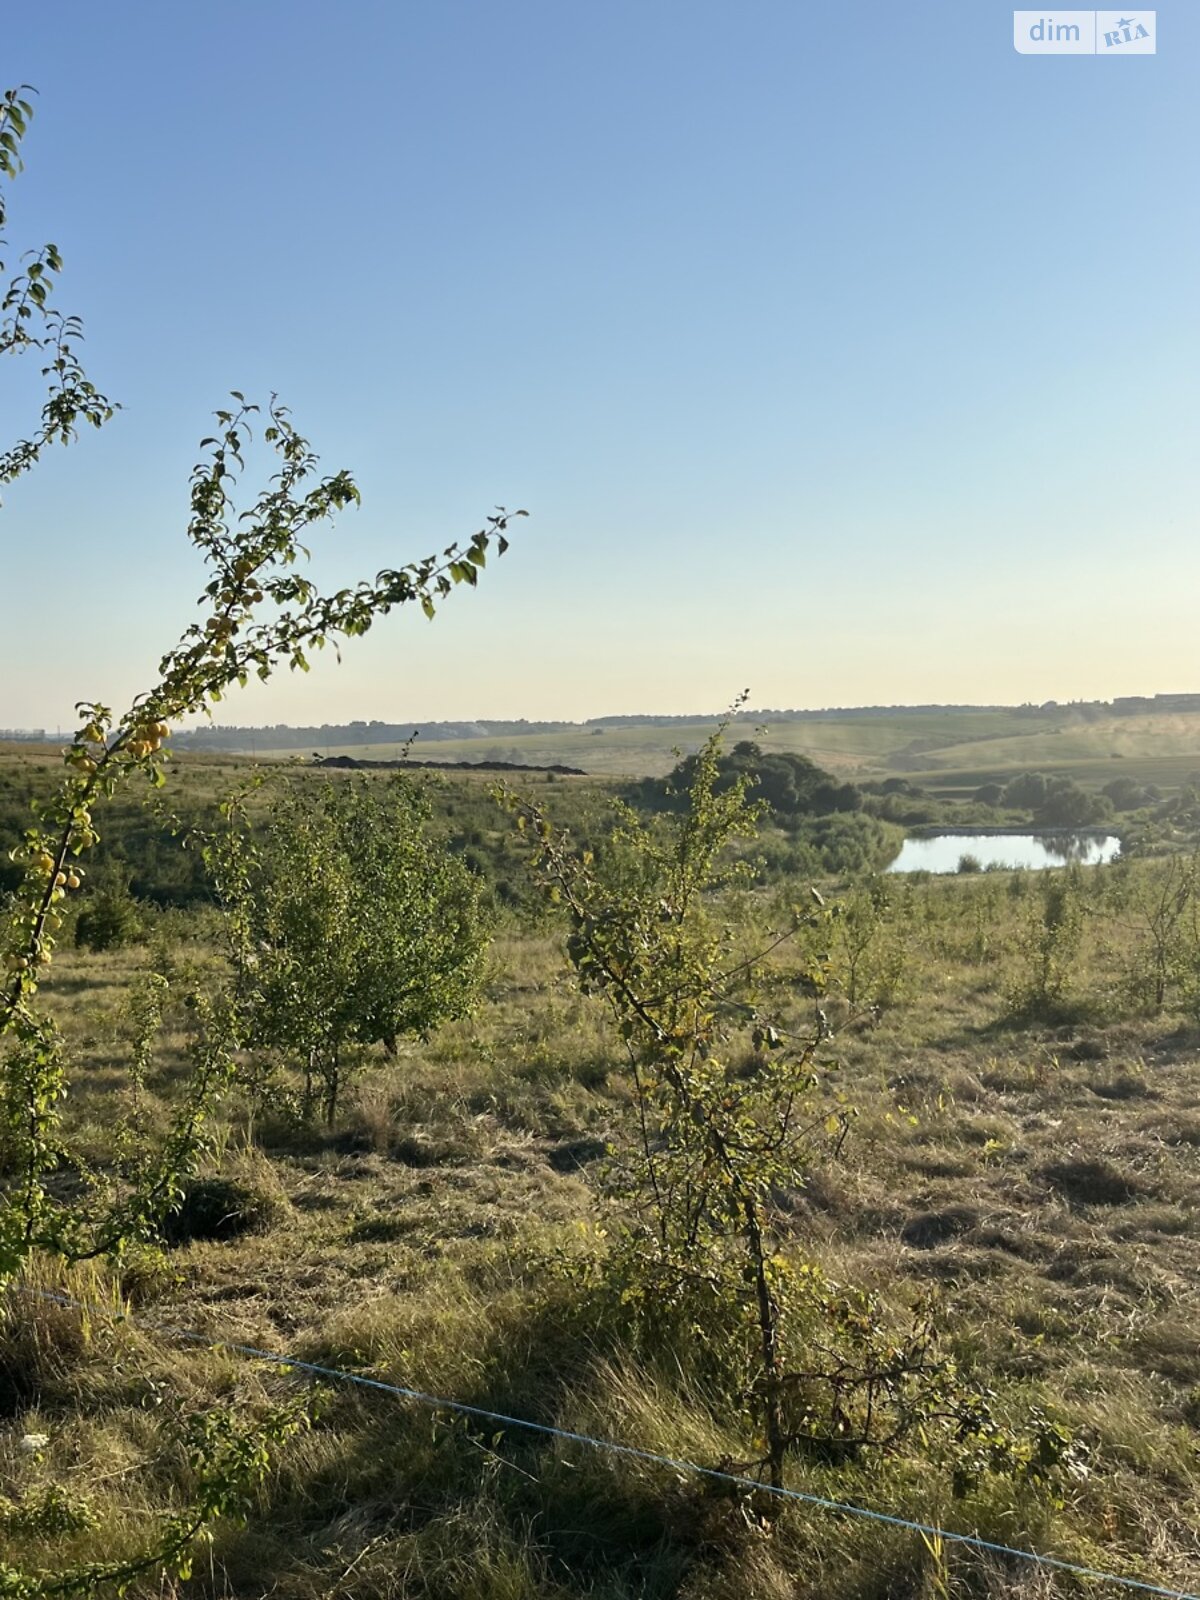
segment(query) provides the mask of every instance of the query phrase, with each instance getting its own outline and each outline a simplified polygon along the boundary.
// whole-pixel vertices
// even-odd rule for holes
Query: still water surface
[[[1098,834],[1054,833],[1050,834],[944,834],[931,837],[906,839],[898,856],[886,870],[892,874],[922,870],[934,873],[954,873],[964,855],[972,856],[982,867],[1039,869],[1062,866],[1072,861],[1087,865],[1111,861],[1120,853],[1120,838]]]

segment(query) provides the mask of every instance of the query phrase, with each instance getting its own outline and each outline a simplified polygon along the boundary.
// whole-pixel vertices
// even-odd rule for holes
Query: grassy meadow
[[[286,1442],[249,1518],[220,1521],[185,1579],[136,1578],[130,1594],[366,1600],[886,1600],[1040,1600],[1111,1592],[1073,1577],[798,1504],[784,1506],[661,1466],[287,1371],[173,1336],[179,1327],[714,1467],[753,1457],[745,1415],[707,1376],[686,1335],[657,1349],[640,1337],[634,1311],[596,1286],[613,1208],[609,1153],[629,1143],[634,1104],[627,1065],[603,999],[581,993],[566,954],[566,918],[525,889],[524,848],[482,779],[457,776],[432,789],[440,828],[493,884],[495,928],[482,1000],[472,1015],[386,1052],[363,1048],[335,1125],[304,1124],[242,1083],[223,1099],[202,1171],[166,1241],[104,1264],[36,1265],[0,1308],[0,1553],[46,1573],[135,1554],[190,1489],[180,1417],[308,1392],[312,1425]],[[792,1487],[1183,1590],[1200,1581],[1200,906],[1182,905],[1162,967],[1163,914],[1196,841],[1180,824],[1142,828],[1153,845],[1107,867],[907,879],[789,872],[784,837],[768,827],[760,843],[773,865],[733,892],[726,913],[751,942],[783,924],[813,883],[844,915],[778,944],[760,967],[764,1009],[801,1033],[821,1006],[837,1071],[812,1092],[853,1110],[848,1133],[776,1196],[781,1256],[870,1291],[896,1327],[928,1303],[944,1354],[1015,1431],[1042,1416],[1071,1440],[1060,1469],[1041,1480],[984,1470],[958,1482],[952,1450],[908,1434],[892,1449],[798,1453],[787,1468]],[[125,801],[112,819],[129,873],[176,886],[159,904],[139,893],[140,931],[123,947],[99,953],[66,944],[43,989],[70,1046],[72,1090],[63,1182],[104,1182],[129,1128],[152,1133],[182,1091],[198,1022],[189,998],[225,971],[220,916]],[[768,732],[841,774],[922,774],[948,828],[974,784],[1039,765],[1096,787],[1117,774],[1182,787],[1200,760],[1196,727],[1010,728],[982,713],[949,730],[889,719],[784,725]],[[568,739],[530,738],[519,759],[586,765],[596,778],[513,780],[584,838],[603,838],[617,775],[668,770],[661,728],[587,735],[587,759]],[[184,758],[169,795],[182,816],[201,819],[249,767],[238,760]],[[141,1082],[130,1081],[134,995],[152,970],[168,979],[170,997]],[[8,828],[50,757],[14,749],[0,756]],[[28,1290],[76,1296],[86,1314]],[[827,975],[823,995],[808,980],[818,957]]]

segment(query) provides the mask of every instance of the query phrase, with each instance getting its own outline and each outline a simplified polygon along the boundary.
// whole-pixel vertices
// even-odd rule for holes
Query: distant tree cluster
[[[907,827],[927,824],[936,820],[938,813],[932,798],[924,789],[901,777],[891,777],[881,781],[865,782],[860,785],[864,798],[864,810],[873,817]]]
[[[1029,811],[1033,825],[1043,827],[1083,827],[1101,824],[1112,819],[1115,801],[1107,794],[1091,794],[1070,778],[1027,771],[1000,787],[994,784],[985,785],[976,794],[976,799],[1008,809]]]
[[[840,783],[804,755],[787,752],[767,753],[754,741],[744,739],[719,756],[715,792],[724,793],[740,779],[749,780],[751,798],[766,803],[775,821],[785,827],[809,818],[861,811],[863,794],[853,783]],[[636,798],[657,809],[682,810],[696,777],[700,755],[684,757],[664,780],[647,779],[638,787]]]
[[[1158,804],[1163,798],[1161,790],[1154,784],[1142,784],[1129,777],[1120,777],[1106,784],[1101,792],[1110,799],[1115,809],[1122,812],[1141,809],[1147,806]]]

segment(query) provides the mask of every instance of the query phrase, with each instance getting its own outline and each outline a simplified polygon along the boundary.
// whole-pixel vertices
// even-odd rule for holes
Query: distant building
[[[1171,693],[1148,696],[1115,697],[1112,703],[1112,713],[1118,715],[1145,714],[1155,712],[1200,712],[1200,693]]]

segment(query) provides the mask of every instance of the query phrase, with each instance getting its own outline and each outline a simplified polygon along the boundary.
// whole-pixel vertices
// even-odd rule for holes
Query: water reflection
[[[1033,870],[1061,866],[1071,862],[1088,865],[1110,861],[1120,854],[1120,838],[1092,833],[1055,832],[1039,834],[945,834],[924,838],[906,838],[898,856],[887,869],[891,874],[922,870],[935,873],[957,873],[965,857],[973,866],[967,870],[1027,868]]]

